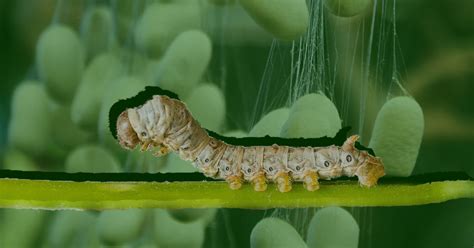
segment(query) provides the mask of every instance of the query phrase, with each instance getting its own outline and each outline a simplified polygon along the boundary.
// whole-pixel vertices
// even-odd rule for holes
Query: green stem
[[[279,193],[272,184],[265,192],[255,192],[249,184],[245,185],[239,190],[230,190],[225,182],[91,182],[57,181],[2,178],[0,182],[0,207],[7,208],[77,209],[94,209],[98,210],[109,209],[144,208],[247,208],[255,209],[277,208],[296,208],[334,206],[400,206],[417,205],[442,202],[460,198],[474,198],[474,180],[452,180],[418,184],[404,183],[382,183],[372,188],[361,188],[356,181],[350,181],[342,180],[321,182],[321,188],[314,192],[309,192],[304,189],[301,184],[294,184],[291,193]]]

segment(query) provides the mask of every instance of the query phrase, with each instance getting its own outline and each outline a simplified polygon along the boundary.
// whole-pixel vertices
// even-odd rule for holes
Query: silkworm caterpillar
[[[280,193],[292,190],[292,181],[301,182],[307,190],[312,191],[319,189],[319,179],[329,179],[344,176],[357,176],[362,186],[370,187],[376,184],[379,178],[386,174],[381,160],[367,151],[356,148],[357,135],[350,136],[340,146],[332,145],[314,147],[310,146],[292,146],[286,145],[282,142],[270,144],[264,142],[258,145],[237,145],[228,143],[216,137],[200,126],[198,122],[194,119],[184,103],[178,99],[161,94],[153,96],[140,106],[127,108],[115,118],[110,117],[111,129],[123,148],[133,149],[140,144],[142,151],[155,150],[154,155],[161,156],[171,151],[179,154],[180,158],[192,162],[197,169],[209,177],[223,179],[228,182],[231,189],[239,189],[243,182],[251,182],[256,191],[266,191],[268,182],[275,182]],[[274,140],[285,141],[281,138],[273,138]]]

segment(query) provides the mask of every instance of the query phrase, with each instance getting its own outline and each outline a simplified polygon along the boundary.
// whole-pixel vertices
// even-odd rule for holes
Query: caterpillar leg
[[[151,141],[145,141],[141,146],[140,151],[143,152],[148,150],[151,146]]]
[[[232,190],[236,190],[241,188],[243,179],[242,180],[242,176],[229,176],[231,177],[226,178],[226,180],[229,184],[229,186]]]
[[[265,173],[260,173],[251,180],[252,183],[254,187],[254,190],[257,191],[261,192],[266,190],[267,189],[267,185],[266,178],[264,174]]]
[[[157,150],[152,154],[157,157],[163,156],[169,153],[170,151],[170,149],[169,148],[162,145],[160,145]]]
[[[357,175],[360,184],[364,186],[369,187],[376,185],[379,178],[385,175],[384,168],[381,160],[380,159],[369,155],[367,158],[365,163],[357,169],[355,175]]]
[[[309,191],[314,191],[319,189],[319,184],[318,180],[319,178],[317,172],[313,171],[307,172],[303,179],[303,184],[305,188]]]
[[[291,178],[288,173],[284,172],[280,172],[276,177],[275,181],[277,184],[278,190],[281,192],[287,192],[291,191],[292,187],[292,185]]]

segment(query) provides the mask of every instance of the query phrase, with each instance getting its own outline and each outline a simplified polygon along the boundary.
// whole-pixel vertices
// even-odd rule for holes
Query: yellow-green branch
[[[266,192],[255,192],[250,185],[245,185],[239,190],[230,190],[225,182],[84,182],[14,179],[2,178],[0,182],[0,207],[5,208],[75,209],[97,209],[158,208],[247,208],[255,209],[319,207],[335,205],[340,206],[398,206],[417,205],[442,202],[460,198],[474,198],[474,181],[466,180],[441,181],[421,184],[380,184],[372,188],[361,188],[356,181],[346,181],[322,182],[320,190],[313,192],[309,192],[304,189],[301,184],[295,184],[292,191],[288,193],[279,193],[272,184]]]

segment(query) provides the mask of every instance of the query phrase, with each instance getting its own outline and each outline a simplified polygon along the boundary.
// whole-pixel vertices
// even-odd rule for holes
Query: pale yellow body
[[[130,149],[140,144],[143,150],[158,148],[156,155],[160,156],[170,151],[177,152],[182,159],[192,161],[195,167],[207,176],[226,180],[232,189],[239,189],[244,181],[252,182],[256,191],[266,191],[268,181],[276,183],[279,191],[284,192],[290,191],[292,187],[292,181],[302,182],[307,190],[313,191],[319,188],[318,179],[330,179],[342,176],[357,176],[361,185],[369,187],[375,185],[380,177],[384,175],[384,168],[380,160],[364,151],[357,150],[354,145],[359,136],[352,136],[348,138],[342,147],[333,146],[323,147],[294,147],[274,145],[270,146],[252,146],[248,147],[231,145],[209,136],[208,134],[191,115],[182,101],[159,95],[150,100],[140,107],[128,109],[122,113],[117,122],[117,132],[119,141],[122,146]]]

